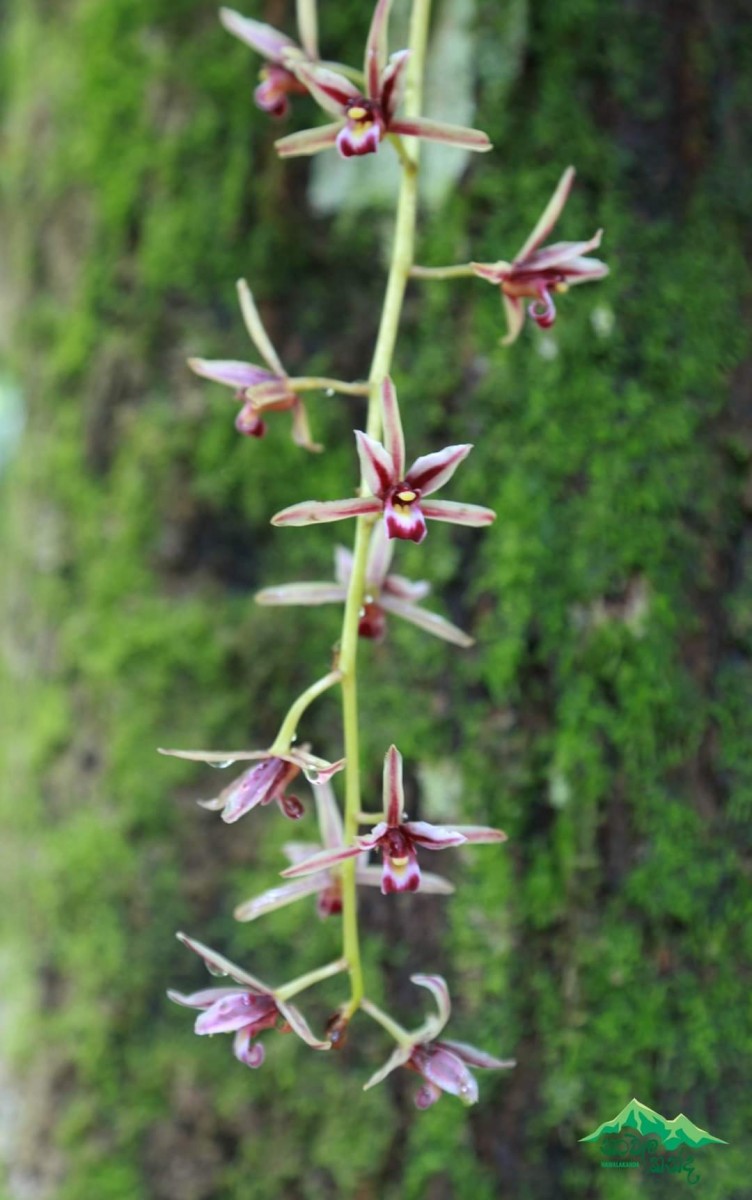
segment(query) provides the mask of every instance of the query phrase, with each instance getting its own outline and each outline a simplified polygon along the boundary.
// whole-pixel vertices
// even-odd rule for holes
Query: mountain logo
[[[619,1133],[625,1128],[636,1131],[638,1135],[657,1137],[667,1149],[675,1149],[682,1144],[696,1148],[708,1144],[727,1144],[724,1140],[716,1137],[701,1129],[682,1113],[669,1121],[634,1098],[611,1120],[602,1124],[592,1133],[586,1137],[580,1139],[581,1142],[593,1142],[606,1135]]]
[[[617,1169],[645,1169],[652,1174],[685,1174],[688,1182],[693,1185],[699,1181],[691,1151],[713,1144],[726,1145],[725,1141],[703,1130],[682,1113],[671,1119],[666,1119],[657,1112],[633,1098],[612,1120],[604,1122],[592,1133],[580,1139],[581,1143],[598,1142],[602,1157],[601,1166]]]

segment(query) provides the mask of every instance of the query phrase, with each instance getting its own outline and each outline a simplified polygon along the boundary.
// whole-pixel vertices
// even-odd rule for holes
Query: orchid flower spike
[[[337,501],[307,501],[284,509],[272,518],[272,525],[296,526],[335,521],[363,515],[384,516],[388,537],[421,542],[426,534],[426,518],[467,526],[489,525],[495,518],[495,511],[481,506],[450,501],[427,501],[422,498],[432,494],[451,478],[460,462],[467,456],[472,448],[469,444],[451,446],[439,452],[419,457],[405,472],[405,448],[396,394],[391,378],[386,377],[382,386],[384,446],[360,430],[355,433],[363,478],[372,495]]]
[[[486,134],[480,131],[419,118],[398,120],[395,115],[401,101],[409,52],[403,49],[386,60],[386,36],[391,0],[378,0],[374,13],[366,45],[364,71],[366,87],[365,95],[344,75],[304,60],[291,60],[290,64],[297,77],[323,109],[337,118],[335,123],[292,134],[275,142],[277,150],[282,157],[310,155],[336,145],[343,158],[376,152],[385,135],[407,135],[436,141],[473,151],[491,150],[491,144]]]
[[[383,522],[379,522],[372,531],[365,577],[365,590],[359,620],[359,637],[381,641],[386,633],[386,614],[394,614],[436,636],[464,648],[473,645],[473,639],[446,619],[421,607],[419,603],[431,590],[427,581],[412,581],[400,575],[388,573],[394,549],[394,541],[388,537]],[[309,606],[346,601],[353,562],[352,552],[339,545],[335,550],[335,582],[295,583],[262,589],[256,596],[256,602],[265,606],[302,605]]]
[[[265,1057],[264,1047],[252,1040],[263,1030],[277,1028],[284,1032],[292,1030],[313,1049],[324,1050],[330,1049],[330,1043],[316,1038],[302,1014],[295,1006],[280,998],[274,990],[200,942],[178,933],[178,939],[201,958],[211,974],[229,977],[239,986],[212,987],[187,995],[171,990],[167,993],[169,998],[178,1004],[200,1010],[194,1029],[197,1034],[235,1033],[233,1051],[238,1061],[252,1068],[260,1067]]]
[[[515,1066],[514,1060],[501,1060],[471,1045],[437,1038],[449,1019],[451,1008],[449,992],[445,981],[440,975],[412,975],[411,982],[429,990],[436,1000],[437,1013],[428,1017],[422,1026],[411,1035],[408,1040],[398,1046],[383,1067],[374,1074],[364,1086],[364,1091],[383,1081],[393,1070],[403,1066],[423,1076],[425,1082],[415,1096],[415,1104],[420,1109],[428,1108],[438,1100],[443,1092],[457,1096],[465,1105],[475,1104],[478,1099],[478,1085],[469,1067],[488,1069],[509,1069]],[[371,1005],[365,1000],[363,1007],[368,1011]]]
[[[234,915],[237,920],[247,922],[308,896],[315,896],[318,915],[323,918],[339,914],[342,908],[342,884],[336,865],[270,889],[236,907]],[[325,783],[313,788],[318,816],[321,845],[298,842],[288,843],[283,846],[283,852],[293,866],[323,851],[338,851],[344,847],[344,833],[340,813],[330,784]],[[355,871],[356,884],[371,887],[381,887],[381,871],[379,867],[367,865],[368,851],[364,850],[359,857]],[[451,894],[454,890],[453,885],[441,876],[424,873],[422,880],[422,892],[437,894]]]
[[[296,62],[315,61],[318,57],[316,29],[316,11],[315,0],[298,0],[298,21],[303,49],[290,38],[269,25],[248,18],[229,8],[220,8],[220,20],[225,29],[256,51],[266,60],[260,71],[260,82],[253,94],[257,107],[275,117],[282,117],[288,112],[288,94],[305,94],[307,89],[299,80],[289,64]]]
[[[575,170],[570,165],[563,174],[547,206],[535,227],[513,262],[471,263],[475,274],[500,288],[508,325],[508,332],[502,340],[503,345],[511,344],[517,339],[524,323],[525,312],[522,301],[526,296],[533,299],[526,312],[541,328],[550,328],[554,323],[557,313],[551,293],[564,293],[572,285],[600,279],[608,275],[609,267],[600,260],[585,256],[601,244],[602,229],[589,240],[578,242],[562,242],[540,249],[541,244],[552,231],[564,207],[574,180]]]
[[[160,754],[226,768],[241,760],[257,760],[256,765],[248,769],[221,791],[216,798],[199,802],[200,806],[212,811],[220,811],[225,823],[233,823],[253,809],[276,801],[283,814],[294,821],[304,814],[302,802],[296,797],[287,795],[287,787],[302,771],[312,783],[324,783],[345,766],[344,758],[332,763],[312,755],[307,745],[285,753],[273,750],[251,751],[218,751],[160,749]]]
[[[242,404],[235,423],[237,431],[247,436],[262,437],[266,431],[266,424],[262,418],[268,411],[292,411],[292,438],[296,444],[309,451],[318,452],[323,448],[312,441],[305,407],[300,397],[293,389],[289,378],[265,329],[251,292],[245,280],[240,279],[237,284],[240,306],[248,334],[267,367],[233,360],[207,360],[200,358],[189,358],[188,365],[199,376],[232,387],[236,401]]]
[[[421,885],[421,871],[418,863],[417,848],[435,851],[466,843],[485,844],[504,842],[507,836],[503,831],[481,826],[441,826],[422,821],[407,821],[404,810],[403,759],[394,744],[386,753],[383,776],[383,802],[384,820],[375,825],[371,833],[358,836],[352,846],[321,852],[281,872],[284,878],[298,878],[333,866],[366,850],[378,849],[382,855],[381,894],[418,890]]]

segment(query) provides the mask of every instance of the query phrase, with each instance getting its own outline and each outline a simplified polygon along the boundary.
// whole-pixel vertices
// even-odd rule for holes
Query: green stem
[[[410,277],[430,280],[442,280],[463,277],[472,277],[475,273],[470,263],[444,267],[425,267],[416,265],[411,268]]]
[[[402,310],[404,295],[414,256],[414,242],[417,211],[419,146],[415,138],[405,138],[401,156],[402,174],[397,207],[392,255],[379,328],[369,376],[370,391],[366,432],[377,439],[381,432],[380,388],[391,366]],[[372,517],[360,517],[357,523],[353,563],[343,621],[339,666],[342,674],[343,725],[345,756],[345,809],[344,832],[345,844],[350,844],[355,836],[361,810],[357,678],[358,625],[365,583],[365,574]],[[357,912],[356,861],[353,857],[342,865],[343,952],[350,969],[351,997],[342,1015],[347,1019],[357,1010],[363,999],[363,975],[360,954]],[[424,66],[431,0],[413,0],[409,39],[410,56],[405,99],[405,114],[408,119],[421,116]],[[360,491],[365,495],[368,490],[363,480]]]
[[[363,1010],[385,1029],[401,1046],[412,1045],[416,1038],[374,1004],[363,996],[361,1003]]]
[[[291,706],[269,751],[270,754],[288,752],[297,728],[300,718],[309,706],[317,697],[340,681],[342,673],[338,670],[331,672],[314,683],[299,696]]]
[[[299,392],[313,390],[322,390],[352,396],[369,396],[370,388],[368,383],[350,383],[326,377],[290,377],[286,381],[293,392]]]
[[[315,969],[289,982],[282,987],[277,989],[274,994],[277,999],[284,1001],[288,1000],[299,993],[316,984],[341,972],[346,969],[347,963],[343,957],[320,967]]]

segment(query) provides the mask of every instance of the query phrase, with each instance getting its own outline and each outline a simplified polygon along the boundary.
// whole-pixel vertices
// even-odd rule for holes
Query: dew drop
[[[213,977],[227,977],[228,972],[208,962],[205,963],[207,970]]]
[[[220,770],[228,768],[234,765],[236,760],[231,758],[226,760],[210,762],[206,764],[214,769],[220,769]]]
[[[321,773],[316,768],[310,767],[304,767],[303,772],[307,781],[311,784],[319,784],[321,777]]]
[[[336,394],[334,388],[328,387],[330,388],[327,388],[325,393],[328,397],[332,397]]]

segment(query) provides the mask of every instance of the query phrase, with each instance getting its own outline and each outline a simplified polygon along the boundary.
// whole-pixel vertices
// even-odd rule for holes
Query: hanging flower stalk
[[[507,839],[502,830],[450,820],[442,826],[411,817],[406,810],[402,760],[385,716],[382,811],[362,810],[358,696],[358,640],[382,640],[391,614],[464,650],[474,639],[445,618],[422,607],[430,584],[408,579],[392,570],[401,542],[423,543],[430,519],[458,526],[489,527],[497,514],[481,503],[435,498],[473,448],[464,443],[428,452],[407,463],[400,404],[391,376],[408,277],[447,278],[475,275],[499,287],[510,327],[505,342],[514,341],[523,326],[527,298],[530,318],[546,329],[556,317],[553,297],[574,283],[602,278],[608,267],[587,255],[600,244],[600,231],[587,241],[543,245],[561,214],[575,175],[568,167],[539,221],[514,260],[436,268],[415,267],[414,248],[421,139],[478,151],[491,149],[485,133],[428,120],[420,110],[431,0],[412,0],[409,47],[389,54],[388,24],[391,0],[377,0],[367,40],[363,71],[319,59],[316,0],[298,0],[298,40],[230,9],[220,11],[224,26],[265,58],[255,101],[274,117],[286,113],[289,95],[310,96],[337,121],[290,134],[275,143],[281,157],[311,154],[335,145],[345,159],[373,153],[390,143],[400,162],[401,176],[391,262],[367,383],[352,383],[288,373],[271,342],[247,283],[237,284],[242,315],[262,365],[231,359],[190,359],[194,373],[230,388],[240,408],[235,425],[241,434],[262,437],[270,412],[290,411],[294,442],[315,451],[301,394],[319,391],[369,397],[365,429],[355,431],[359,481],[340,497],[296,501],[270,518],[279,527],[355,520],[354,546],[336,548],[334,580],[286,583],[262,589],[256,600],[265,606],[342,605],[342,629],[333,668],[310,685],[291,704],[270,747],[251,751],[167,751],[163,753],[218,766],[248,763],[240,775],[202,805],[228,822],[262,823],[261,809],[275,802],[286,818],[305,820],[306,805],[298,793],[301,774],[313,788],[319,840],[286,843],[282,881],[237,905],[235,919],[250,923],[279,908],[307,899],[323,917],[341,921],[342,949],[339,957],[274,989],[197,941],[178,935],[212,973],[228,977],[229,985],[170,995],[178,1003],[198,1011],[197,1034],[233,1033],[235,1056],[248,1067],[259,1067],[265,1054],[258,1036],[271,1030],[293,1031],[315,1051],[342,1045],[354,1016],[362,1012],[378,1023],[396,1044],[391,1056],[364,1086],[371,1087],[402,1067],[422,1077],[415,1104],[425,1109],[446,1092],[471,1105],[479,1096],[472,1068],[503,1069],[515,1065],[467,1044],[441,1037],[450,1014],[449,987],[439,974],[416,974],[411,981],[431,992],[438,1008],[412,1034],[367,997],[361,956],[357,898],[359,886],[378,887],[389,904],[393,893],[450,894],[453,883],[424,869],[427,853],[482,843],[498,846]],[[309,745],[298,742],[309,706],[334,687],[342,694],[342,732],[332,761],[313,754]],[[349,988],[320,1038],[291,999],[323,980],[346,974]],[[331,780],[341,772],[345,801],[340,811]]]

